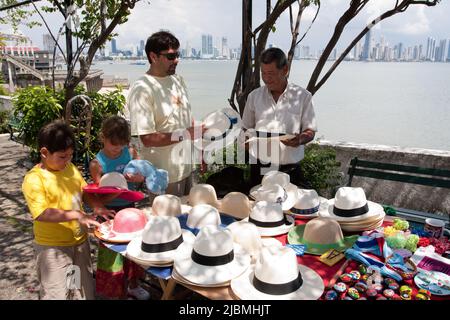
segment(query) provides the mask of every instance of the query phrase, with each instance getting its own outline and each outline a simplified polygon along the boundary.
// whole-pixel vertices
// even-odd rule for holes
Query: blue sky
[[[228,38],[229,47],[233,48],[239,46],[241,39],[241,14],[242,0],[151,0],[138,3],[129,18],[128,22],[116,29],[119,34],[117,39],[118,47],[122,49],[128,49],[138,44],[139,40],[144,40],[152,33],[161,29],[167,29],[173,32],[180,40],[183,48],[188,40],[193,48],[201,48],[201,34],[206,33],[212,34],[215,40],[223,36]],[[450,39],[450,1],[444,0],[437,7],[413,6],[406,12],[390,18],[380,23],[373,32],[376,41],[382,34],[391,46],[401,41],[408,45],[425,44],[427,36],[432,36],[437,39]],[[307,37],[303,41],[303,45],[308,45],[315,49],[322,49],[331,35],[337,20],[347,7],[350,0],[322,0],[322,6],[319,16]],[[343,48],[362,28],[370,19],[381,13],[383,9],[390,8],[395,0],[372,0],[353,23],[349,25],[337,48]],[[269,42],[287,51],[290,43],[289,18],[286,12],[278,21],[276,25],[277,31],[270,35]],[[253,22],[254,28],[264,20],[266,0],[253,0]],[[44,27],[30,30],[23,27],[22,32],[30,36],[36,46],[42,46],[42,34],[47,32]],[[63,21],[57,13],[47,19],[55,34]],[[305,30],[315,13],[315,8],[306,10],[300,30]],[[0,26],[0,30],[4,32],[8,30],[8,26]]]

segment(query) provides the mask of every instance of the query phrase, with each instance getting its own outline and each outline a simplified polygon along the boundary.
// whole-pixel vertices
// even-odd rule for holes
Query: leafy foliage
[[[36,161],[38,153],[36,138],[40,129],[46,124],[57,119],[62,118],[62,106],[65,96],[64,90],[54,91],[47,87],[30,87],[19,90],[14,96],[13,101],[14,108],[13,115],[17,120],[18,126],[18,133],[22,138],[24,144],[30,147],[32,159]],[[89,145],[85,144],[83,136],[77,138],[77,150],[83,150],[89,152],[90,157],[101,149],[101,144],[99,137],[102,120],[110,116],[122,112],[125,104],[125,98],[121,93],[121,88],[105,94],[93,93],[86,93],[82,86],[78,86],[75,91],[75,94],[86,94],[92,99],[92,108],[91,137]],[[75,102],[72,108],[73,117],[77,117],[81,104]]]
[[[10,115],[10,111],[6,110],[2,110],[1,112],[0,110],[0,134],[3,133],[7,133],[8,131],[8,122]]]
[[[328,197],[332,197],[336,188],[341,185],[343,177],[342,173],[339,171],[340,163],[336,161],[336,151],[330,147],[323,147],[316,143],[311,143],[306,146],[304,159],[300,163],[301,168],[305,177],[311,184],[314,189],[323,196]]]

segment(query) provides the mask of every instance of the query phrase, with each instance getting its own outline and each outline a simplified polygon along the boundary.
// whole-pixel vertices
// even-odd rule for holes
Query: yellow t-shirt
[[[135,82],[130,91],[128,99],[128,107],[130,115],[131,133],[134,136],[146,135],[157,132],[172,132],[189,128],[192,124],[191,106],[189,102],[186,86],[182,77],[178,75],[174,75],[163,77],[155,77],[146,74]],[[167,170],[169,177],[169,183],[179,182],[189,176],[193,170],[192,157],[192,140],[186,140],[168,146],[158,147],[144,147],[139,138],[139,153],[141,158],[149,161],[158,168]]]
[[[54,208],[64,210],[82,210],[82,188],[87,184],[76,167],[70,162],[63,171],[50,171],[43,169],[38,164],[34,167],[26,174],[22,186],[22,190],[28,205],[30,211],[34,220],[33,227],[35,238],[35,242],[40,245],[53,246],[71,246],[83,243],[87,239],[87,234],[81,227],[77,220],[56,223],[37,221],[36,219],[46,208]]]

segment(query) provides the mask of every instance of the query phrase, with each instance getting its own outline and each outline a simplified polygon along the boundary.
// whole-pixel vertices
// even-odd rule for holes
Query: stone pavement
[[[38,299],[37,289],[38,283],[34,266],[35,264],[32,243],[33,239],[32,226],[32,220],[25,202],[21,189],[22,180],[28,169],[32,164],[27,160],[28,152],[27,148],[10,140],[8,135],[0,135],[0,258],[0,300],[16,299],[29,300],[34,300]]]

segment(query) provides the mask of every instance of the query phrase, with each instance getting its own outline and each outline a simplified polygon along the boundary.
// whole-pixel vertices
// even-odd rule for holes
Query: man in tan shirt
[[[150,64],[150,68],[145,75],[138,79],[133,85],[129,93],[128,106],[130,114],[131,130],[132,136],[139,136],[139,149],[141,158],[149,161],[157,167],[169,171],[169,183],[166,193],[181,196],[188,194],[192,184],[193,161],[192,156],[192,140],[195,132],[196,136],[201,135],[201,129],[194,127],[186,85],[182,77],[175,74],[179,59],[179,50],[180,44],[177,38],[167,31],[160,31],[150,36],[146,43],[145,50]],[[150,195],[151,204],[155,195]]]

